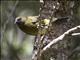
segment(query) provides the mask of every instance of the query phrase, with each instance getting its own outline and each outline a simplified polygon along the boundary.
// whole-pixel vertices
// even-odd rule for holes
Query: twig
[[[80,33],[73,33],[72,36],[79,35],[80,35]]]
[[[80,25],[78,26],[77,26],[73,28],[70,29],[63,34],[57,38],[51,41],[48,45],[44,47],[42,51],[44,51],[48,48],[49,48],[54,44],[61,40],[63,40],[64,37],[71,32],[77,29],[80,29]],[[80,33],[79,32],[79,34],[80,34]]]
[[[17,0],[10,14],[9,15],[7,20],[6,21],[4,26],[3,27],[3,31],[1,27],[1,36],[2,34],[1,39],[2,41],[4,34],[6,27],[6,26],[8,23],[15,10],[17,5],[18,5],[19,1]],[[2,12],[2,9],[1,10]],[[2,14],[2,13],[1,12],[1,14]],[[2,21],[2,18],[1,19]]]

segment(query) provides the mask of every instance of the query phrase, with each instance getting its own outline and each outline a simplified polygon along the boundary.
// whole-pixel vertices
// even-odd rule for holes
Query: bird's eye
[[[21,18],[18,18],[17,20],[18,22],[21,21]]]
[[[37,22],[32,22],[34,24]]]

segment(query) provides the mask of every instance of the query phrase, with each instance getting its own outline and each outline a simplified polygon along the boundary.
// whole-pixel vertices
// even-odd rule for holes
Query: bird
[[[44,35],[47,31],[50,22],[50,19],[45,18],[46,19],[38,20],[38,16],[19,16],[19,17],[16,17],[15,22],[17,25],[25,33],[30,35],[37,35],[39,33],[40,35]],[[62,20],[62,19],[66,19],[66,17],[56,18],[55,17],[53,19],[52,22],[58,21],[57,20]],[[41,28],[42,28],[40,31],[39,26],[41,25]],[[41,24],[39,25],[39,24]]]
[[[38,16],[26,16],[28,17],[24,16],[20,16],[16,18],[15,21],[15,22],[20,29],[25,33],[31,35],[37,35],[39,31],[39,35],[40,33],[42,35],[46,33],[46,28],[45,28],[40,31],[39,30],[38,26],[39,26],[40,23],[42,28],[45,26],[47,26],[45,27],[49,26],[50,19],[49,21],[49,19],[45,19],[38,21],[37,17],[38,19]]]
[[[37,22],[36,24],[37,20],[37,16],[27,16],[29,17],[24,16],[20,16],[16,18],[15,21],[15,22],[20,29],[25,33],[31,35],[36,35],[38,33]]]

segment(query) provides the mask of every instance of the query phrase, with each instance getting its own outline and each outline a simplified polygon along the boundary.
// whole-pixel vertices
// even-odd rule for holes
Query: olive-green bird
[[[20,16],[22,17],[17,17],[15,21],[15,22],[22,31],[28,34],[32,35],[36,35],[38,33],[37,22],[36,24],[37,20],[37,16],[30,16],[26,17]]]
[[[50,19],[45,19],[38,21],[38,18],[37,20],[38,16],[29,16],[25,17],[23,16],[19,16],[21,17],[17,17],[15,20],[15,22],[22,31],[27,34],[32,35],[37,35],[39,33],[41,35],[45,34],[47,31],[48,25],[49,27]],[[57,20],[65,19],[65,17],[63,18],[53,18],[52,22],[53,21],[54,22]],[[40,23],[42,28],[43,27],[44,28],[40,30],[38,27]]]
[[[15,20],[15,22],[22,31],[30,35],[37,35],[38,33],[42,35],[46,33],[48,31],[45,29],[40,30],[38,29],[39,23],[43,26],[49,26],[49,24],[50,20],[48,19],[44,19],[39,21],[37,20],[38,16],[30,16],[24,17],[20,16],[22,17],[17,17]]]

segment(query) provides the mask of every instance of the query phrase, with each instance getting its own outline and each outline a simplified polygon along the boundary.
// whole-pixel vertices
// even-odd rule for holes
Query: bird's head
[[[15,22],[20,29],[24,32],[31,35],[36,35],[38,32],[37,23],[36,25],[37,17],[37,16],[32,17],[34,16],[31,16],[27,17],[17,17],[15,20]]]

